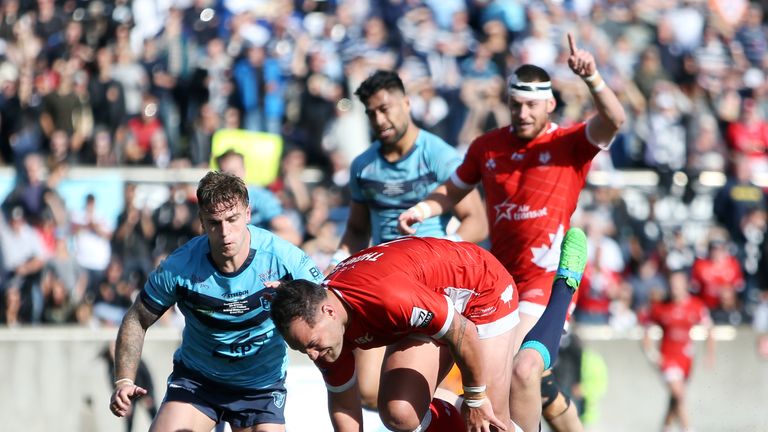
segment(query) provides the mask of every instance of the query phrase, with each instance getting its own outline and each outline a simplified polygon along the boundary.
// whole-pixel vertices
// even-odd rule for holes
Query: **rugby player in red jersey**
[[[538,66],[527,64],[516,69],[508,83],[508,104],[511,111],[511,124],[491,131],[477,138],[470,146],[463,162],[452,176],[425,199],[400,215],[400,230],[405,234],[412,234],[414,224],[448,211],[477,185],[481,183],[485,194],[487,215],[490,229],[491,251],[514,277],[520,292],[520,324],[518,344],[543,314],[549,302],[553,278],[558,265],[561,241],[568,228],[593,158],[601,151],[608,148],[625,119],[624,108],[598,72],[593,55],[576,47],[573,37],[569,34],[570,55],[568,61],[571,70],[585,81],[592,95],[596,113],[584,122],[562,128],[549,119],[556,107],[549,74]],[[536,395],[512,395],[520,400],[521,411],[513,413],[513,419],[526,430],[534,430],[539,420],[531,404],[543,404],[543,415],[557,432],[577,432],[583,430],[576,411],[548,373],[541,381],[541,402]]]

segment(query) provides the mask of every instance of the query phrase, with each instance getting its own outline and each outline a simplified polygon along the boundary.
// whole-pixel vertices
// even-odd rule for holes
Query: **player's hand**
[[[406,235],[412,235],[416,233],[416,229],[412,227],[417,223],[423,222],[423,216],[417,209],[411,208],[400,214],[398,218],[398,230],[401,234]]]
[[[569,32],[567,35],[570,52],[568,59],[568,64],[573,72],[582,78],[588,77],[594,74],[597,70],[596,63],[592,54],[587,51],[577,48],[573,35]]]
[[[278,289],[282,283],[281,281],[277,280],[273,281],[268,281],[264,282],[264,286],[265,288],[274,289]]]
[[[130,411],[133,400],[147,394],[147,390],[132,383],[130,384],[124,384],[117,387],[112,395],[110,403],[110,411],[117,417],[125,417]]]
[[[476,408],[470,408],[465,401],[462,405],[462,412],[468,432],[490,432],[490,425],[495,426],[499,430],[504,431],[508,430],[505,424],[495,417],[490,401],[486,399],[485,403]]]

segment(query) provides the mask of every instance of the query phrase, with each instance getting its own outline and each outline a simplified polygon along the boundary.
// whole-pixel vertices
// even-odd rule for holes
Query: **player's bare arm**
[[[476,326],[462,315],[455,314],[448,330],[442,339],[448,345],[452,355],[462,374],[462,381],[464,389],[464,402],[462,410],[469,430],[489,431],[489,424],[495,426],[501,430],[507,430],[505,425],[494,415],[490,400],[486,397],[486,385],[482,362],[482,352]]]
[[[484,206],[479,193],[476,189],[471,191],[462,199],[456,204],[453,212],[461,223],[456,232],[456,233],[462,240],[470,242],[477,243],[485,239],[488,234],[488,225]]]
[[[574,73],[583,79],[589,88],[593,98],[597,114],[588,120],[587,133],[589,138],[592,143],[602,148],[607,148],[618,131],[625,121],[626,117],[623,107],[613,90],[609,88],[597,69],[596,63],[592,54],[584,50],[577,48],[573,34],[567,34],[570,53],[568,60],[568,65]]]
[[[117,335],[115,354],[115,389],[110,402],[110,409],[117,417],[124,417],[129,411],[132,400],[147,393],[146,390],[135,385],[133,381],[135,378],[141,356],[146,331],[160,316],[151,312],[143,305],[141,299],[137,298],[124,317]]]
[[[362,410],[359,389],[358,385],[354,385],[345,391],[336,393],[332,392],[328,392],[328,400],[330,417],[335,432],[363,432]]]
[[[455,185],[451,179],[448,179],[429,194],[426,198],[404,212],[398,217],[398,229],[403,234],[415,234],[415,229],[411,226],[431,217],[438,216],[446,212],[454,209],[458,203],[472,191],[472,189],[462,189]]]

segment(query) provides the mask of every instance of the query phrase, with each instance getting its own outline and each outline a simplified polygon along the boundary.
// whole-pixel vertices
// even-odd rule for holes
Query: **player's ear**
[[[334,306],[326,303],[321,306],[321,311],[323,315],[326,315],[330,317],[336,317],[337,313]]]
[[[550,114],[555,111],[556,105],[556,101],[554,98],[550,98],[546,100],[547,106],[547,113]]]

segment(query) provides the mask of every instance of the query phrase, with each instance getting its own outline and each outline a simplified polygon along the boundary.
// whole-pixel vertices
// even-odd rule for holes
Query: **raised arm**
[[[573,36],[569,33],[567,37],[570,51],[570,55],[568,59],[568,65],[574,73],[583,79],[589,88],[593,98],[597,114],[589,119],[587,123],[587,135],[593,144],[604,149],[608,147],[616,134],[625,121],[626,117],[623,107],[613,90],[609,88],[597,70],[596,63],[592,54],[577,47]]]
[[[132,400],[147,393],[145,389],[138,387],[134,383],[140,360],[146,331],[160,316],[148,310],[142,302],[141,298],[137,297],[133,304],[124,317],[118,332],[115,350],[115,389],[111,398],[110,408],[114,415],[120,417],[126,416],[130,410]]]
[[[441,339],[448,345],[453,358],[461,372],[464,394],[464,405],[463,410],[468,427],[472,430],[483,430],[483,421],[486,420],[501,430],[506,430],[505,425],[494,415],[490,400],[486,396],[485,392],[486,384],[479,337],[475,325],[463,316],[457,313],[453,317],[449,329]]]
[[[398,221],[398,229],[403,234],[414,234],[416,230],[411,226],[431,217],[438,216],[446,212],[454,209],[459,202],[473,190],[472,188],[464,189],[455,185],[451,179],[448,179],[438,187],[423,200],[418,203],[401,214]]]

